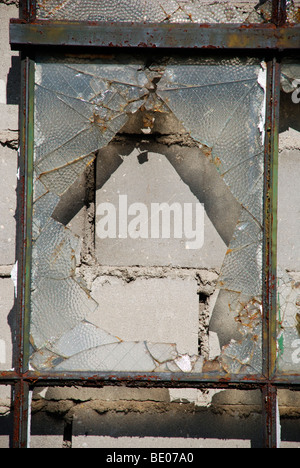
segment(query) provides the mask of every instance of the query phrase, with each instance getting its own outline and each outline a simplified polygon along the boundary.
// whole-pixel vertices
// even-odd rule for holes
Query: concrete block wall
[[[100,297],[103,309],[111,312],[101,318],[113,332],[127,340],[147,339],[151,341],[178,342],[181,353],[196,354],[199,346],[202,354],[209,353],[211,358],[217,356],[220,345],[226,344],[227,335],[232,337],[232,325],[229,321],[216,341],[216,333],[209,334],[206,341],[199,342],[198,330],[206,332],[216,298],[214,292],[215,282],[239,213],[239,207],[234,204],[228,191],[224,191],[207,165],[195,167],[197,148],[194,148],[178,121],[171,118],[151,120],[154,132],[159,132],[146,161],[140,160],[134,151],[143,152],[141,135],[137,137],[137,130],[146,127],[141,114],[137,113],[123,130],[117,141],[106,149],[98,159],[92,179],[96,180],[95,199],[111,201],[122,188],[134,187],[133,201],[137,191],[143,200],[156,194],[160,202],[168,199],[168,187],[176,182],[185,202],[196,200],[194,176],[201,177],[205,190],[201,197],[205,197],[207,234],[201,259],[186,250],[177,239],[167,246],[158,242],[150,252],[146,242],[126,244],[126,249],[122,242],[92,242],[95,227],[88,222],[95,215],[93,203],[86,199],[90,184],[89,174],[83,175],[78,182],[65,196],[55,212],[55,218],[68,225],[82,238],[82,257],[88,263],[95,258],[100,262],[93,267],[85,268],[84,263],[78,268],[95,298]],[[211,446],[238,447],[259,445],[258,429],[261,416],[260,396],[257,392],[177,390],[158,389],[154,390],[110,387],[101,389],[39,389],[33,393],[31,447],[60,447],[69,445],[68,430],[72,427],[72,446],[77,447],[178,447]],[[0,370],[12,369],[12,326],[14,314],[14,287],[11,272],[15,263],[16,215],[16,192],[18,164],[18,111],[20,79],[18,54],[10,50],[8,36],[9,18],[18,17],[17,1],[0,1],[0,45],[1,53],[0,76]],[[300,146],[300,106],[292,103],[289,95],[283,93],[280,150],[279,260],[281,264],[295,273],[300,272],[299,206]],[[298,430],[300,399],[297,393],[284,392],[280,395],[282,418],[287,440],[300,445]],[[8,446],[11,433],[11,390],[7,387],[0,387],[0,447]],[[157,183],[156,171],[157,163],[164,166],[165,184]],[[161,321],[161,309],[179,325],[171,330],[167,320]],[[118,311],[122,306],[123,318],[112,323],[111,311]],[[134,327],[130,326],[133,308],[139,317]],[[187,303],[190,316],[182,319],[182,312]],[[145,180],[152,181],[150,193],[145,190]],[[213,204],[208,194],[213,192],[219,203]],[[141,179],[137,181],[135,172],[140,168]],[[124,162],[119,160],[119,153],[127,156]],[[224,224],[223,212],[229,213]],[[182,179],[175,175],[174,167]],[[109,177],[113,169],[114,179]],[[157,316],[150,313],[157,310]],[[161,158],[162,151],[166,158]]]
[[[18,17],[18,7],[12,2],[5,3],[1,2],[0,7],[1,28],[0,33],[1,52],[0,73],[0,175],[1,185],[0,208],[0,322],[0,369],[7,370],[12,368],[12,338],[10,325],[11,315],[14,304],[14,286],[11,280],[11,271],[16,261],[16,242],[16,196],[18,161],[18,107],[20,91],[19,62],[18,53],[10,52],[8,27],[10,17]]]

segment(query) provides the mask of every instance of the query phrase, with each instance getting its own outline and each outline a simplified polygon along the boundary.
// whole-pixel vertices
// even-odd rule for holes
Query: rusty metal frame
[[[298,49],[299,43],[300,25],[294,25],[276,28],[273,24],[264,24],[253,27],[226,24],[222,25],[172,24],[137,24],[119,23],[117,29],[114,24],[106,23],[82,23],[37,21],[30,23],[16,22],[11,23],[11,45],[19,49],[25,45],[48,46],[105,47],[171,48],[176,49],[188,48],[201,49],[205,48],[216,49],[234,48],[239,49]]]
[[[36,0],[22,0],[19,19],[10,21],[11,47],[21,51],[22,75],[22,94],[20,110],[20,180],[18,190],[19,219],[18,238],[19,251],[18,304],[18,327],[16,341],[17,351],[13,371],[0,372],[0,385],[11,385],[14,389],[14,424],[13,447],[18,448],[27,447],[28,443],[30,405],[29,400],[30,390],[37,386],[72,386],[99,387],[111,385],[122,385],[144,387],[189,388],[259,389],[262,393],[264,447],[273,448],[278,446],[278,423],[277,388],[300,389],[300,375],[276,375],[276,346],[277,306],[276,301],[277,205],[279,109],[280,101],[280,59],[282,51],[299,50],[300,38],[300,25],[287,25],[286,20],[286,0],[273,0],[273,16],[270,24],[242,26],[238,25],[149,25],[121,24],[115,25],[95,23],[77,23],[36,21]],[[31,240],[33,148],[34,68],[35,48],[47,46],[64,47],[72,47],[73,53],[83,47],[100,47],[129,48],[150,47],[174,49],[205,49],[243,50],[251,51],[255,54],[264,53],[267,60],[267,93],[264,204],[264,269],[263,300],[263,373],[259,376],[229,376],[225,378],[214,374],[189,375],[185,374],[145,374],[71,373],[43,374],[29,370],[29,327],[30,305]]]

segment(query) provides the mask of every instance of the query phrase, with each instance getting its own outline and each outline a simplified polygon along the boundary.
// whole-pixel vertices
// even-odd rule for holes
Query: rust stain
[[[296,321],[297,323],[296,328],[298,332],[299,336],[300,334],[300,313],[297,313],[296,316]]]
[[[212,361],[208,361],[204,362],[203,368],[202,371],[204,373],[211,374],[209,373],[216,372],[221,373],[221,367],[217,357],[216,359]]]

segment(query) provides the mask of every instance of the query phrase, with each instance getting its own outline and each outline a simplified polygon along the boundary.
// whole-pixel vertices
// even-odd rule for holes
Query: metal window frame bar
[[[117,28],[112,24],[36,21],[36,0],[25,0],[21,3],[20,20],[10,21],[11,47],[22,51],[22,94],[20,110],[20,176],[18,200],[20,216],[19,225],[19,255],[17,355],[15,361],[15,371],[0,371],[0,385],[11,384],[14,388],[14,429],[13,446],[22,448],[28,446],[29,412],[29,391],[36,386],[70,386],[101,387],[105,385],[122,385],[143,387],[191,388],[260,389],[262,393],[264,436],[264,446],[270,448],[278,447],[278,420],[277,389],[282,388],[300,389],[300,375],[276,375],[276,328],[277,324],[276,297],[277,207],[279,99],[280,95],[280,52],[299,49],[300,39],[300,25],[286,25],[286,0],[273,0],[273,14],[271,23],[262,25],[210,25],[180,24],[140,25],[119,23]],[[221,377],[213,374],[204,374],[193,376],[182,374],[145,374],[71,373],[42,374],[30,371],[28,366],[29,354],[30,281],[31,261],[31,245],[33,141],[34,73],[34,55],[36,48],[43,46],[73,47],[72,51],[79,47],[143,48],[194,49],[255,50],[257,54],[263,52],[268,56],[267,69],[267,95],[264,200],[264,251],[263,344],[264,362],[262,375]]]
[[[11,32],[11,43],[13,48],[19,49],[29,44],[33,46],[74,46],[79,47],[160,48],[183,49],[187,48],[200,49],[256,49],[264,50],[269,49],[273,50],[284,49],[298,49],[299,45],[300,25],[293,25],[282,27],[277,27],[272,24],[243,25],[219,24],[202,25],[194,24],[139,24],[119,23],[117,28],[115,24],[107,23],[96,23],[52,22],[39,20],[32,23],[25,23],[21,21],[13,21],[10,28]]]

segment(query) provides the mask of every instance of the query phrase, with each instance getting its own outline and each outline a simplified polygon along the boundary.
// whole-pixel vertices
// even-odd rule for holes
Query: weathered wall
[[[211,169],[209,160],[197,158],[200,149],[195,147],[178,122],[169,118],[145,121],[138,113],[127,125],[112,145],[102,152],[94,169],[84,175],[64,196],[55,213],[56,219],[67,225],[82,238],[81,262],[78,266],[78,271],[107,315],[101,317],[115,334],[126,340],[146,340],[179,343],[180,353],[201,354],[212,359],[219,354],[220,348],[232,338],[240,338],[233,318],[229,316],[220,328],[217,307],[212,321],[212,314],[218,295],[214,291],[220,267],[239,214],[239,208]],[[256,392],[177,390],[158,389],[154,390],[113,388],[97,389],[40,389],[33,394],[32,447],[59,447],[70,442],[69,432],[72,425],[74,447],[129,446],[167,447],[222,446],[258,446],[260,440],[259,427],[261,408],[260,394]],[[0,370],[12,369],[12,342],[14,310],[14,289],[11,272],[15,263],[17,160],[18,137],[19,59],[17,54],[10,51],[8,39],[8,19],[19,16],[15,1],[0,1],[0,43],[1,50],[0,81]],[[153,242],[149,248],[148,240],[122,242],[118,241],[95,242],[95,200],[115,201],[116,192],[126,191],[134,202],[137,195],[145,203],[152,201],[168,201],[172,195],[170,185],[182,198],[183,202],[201,201],[205,206],[206,233],[205,244],[200,256],[184,248],[176,238],[171,243]],[[299,208],[300,144],[300,106],[292,103],[289,95],[282,93],[283,109],[281,127],[279,229],[279,263],[286,269],[295,273],[300,272]],[[297,429],[300,399],[296,393],[280,393],[283,434],[286,441],[300,442]],[[11,433],[10,388],[0,386],[0,447],[8,446]],[[152,125],[153,138],[141,131]],[[218,301],[220,312],[224,298],[220,294]],[[122,321],[116,317],[122,306]],[[158,178],[158,173],[164,175],[163,183]],[[137,315],[132,322],[133,309]],[[146,147],[149,153],[143,160]]]

